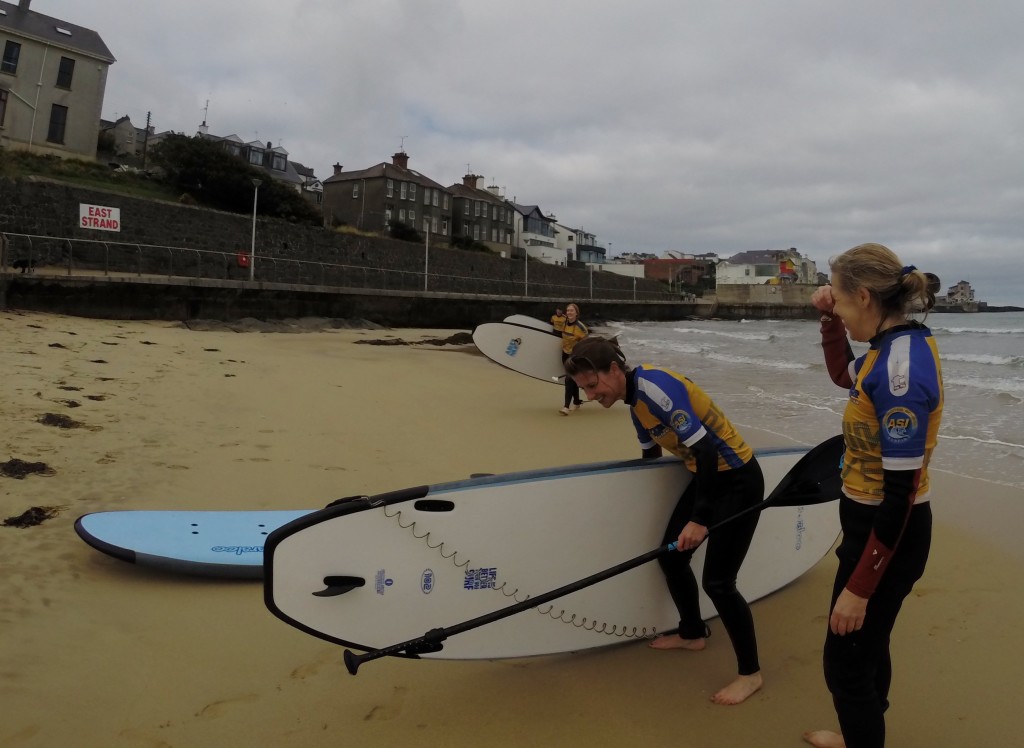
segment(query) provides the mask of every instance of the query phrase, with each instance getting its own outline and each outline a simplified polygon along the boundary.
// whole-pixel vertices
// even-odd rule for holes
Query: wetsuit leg
[[[665,576],[668,589],[679,614],[679,635],[686,639],[695,639],[704,638],[706,634],[706,627],[700,613],[698,585],[690,565],[694,550],[680,552],[676,551],[659,556],[658,561]],[[666,545],[676,541],[683,527],[688,523],[693,510],[695,495],[695,482],[691,481],[677,503],[666,529],[662,543]]]
[[[737,576],[748,551],[760,517],[760,512],[751,512],[716,529],[709,535],[702,577],[702,586],[716,609],[729,636],[736,654],[739,675],[749,675],[760,671],[753,617],[748,604],[737,588]],[[752,459],[745,466],[719,474],[719,499],[722,508],[716,513],[715,521],[720,521],[760,502],[764,494],[764,482],[762,472],[756,460]]]
[[[890,635],[903,602],[924,571],[930,547],[931,531],[931,506],[926,503],[914,507],[898,548],[868,604],[863,627],[858,631],[842,636],[827,631],[823,657],[826,683],[831,693],[847,748],[880,748],[885,742],[884,714],[889,705],[888,695],[891,678]],[[829,612],[856,567],[871,530],[876,508],[843,498],[839,504],[843,538],[836,552],[839,562]]]

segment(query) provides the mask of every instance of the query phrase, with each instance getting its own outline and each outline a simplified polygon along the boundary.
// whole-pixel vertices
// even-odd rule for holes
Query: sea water
[[[704,320],[648,323],[609,323],[609,331],[617,334],[629,362],[665,366],[686,375],[707,391],[739,429],[748,426],[779,435],[779,444],[815,444],[840,431],[848,391],[833,384],[825,369],[817,320],[760,320],[738,321]],[[941,355],[946,403],[938,443],[932,462],[933,468],[1024,489],[1024,312],[1006,313],[932,314],[924,321],[933,331]],[[867,344],[852,342],[856,356],[866,352]]]

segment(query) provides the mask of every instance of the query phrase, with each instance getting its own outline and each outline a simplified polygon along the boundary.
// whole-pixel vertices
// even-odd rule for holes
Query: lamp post
[[[254,186],[253,220],[252,227],[252,236],[249,267],[249,280],[254,281],[255,257],[256,214],[257,208],[258,187],[262,184],[262,180],[257,178],[252,178],[252,182]]]

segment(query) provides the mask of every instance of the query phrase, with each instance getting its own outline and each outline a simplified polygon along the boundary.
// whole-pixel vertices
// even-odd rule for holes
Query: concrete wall
[[[716,296],[720,305],[748,305],[753,304],[775,306],[809,306],[811,297],[818,286],[802,284],[755,285],[718,283],[716,289]]]

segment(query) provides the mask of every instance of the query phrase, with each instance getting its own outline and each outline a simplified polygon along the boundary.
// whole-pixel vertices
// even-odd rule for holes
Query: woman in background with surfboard
[[[823,658],[826,684],[831,691],[842,734],[821,730],[804,733],[803,740],[819,748],[881,748],[885,741],[885,720],[891,676],[890,635],[903,602],[925,570],[931,539],[928,466],[937,438],[944,400],[939,354],[929,328],[906,317],[911,309],[931,309],[938,280],[902,263],[890,249],[878,244],[863,244],[831,259],[832,285],[818,288],[811,302],[821,313],[821,333],[827,368],[834,383],[850,390],[842,424],[846,445],[840,513],[843,539],[836,551],[839,562],[833,590]],[[853,340],[870,343],[870,349],[856,360],[846,336],[848,332]]]
[[[595,335],[578,342],[565,363],[566,372],[591,399],[607,408],[621,400],[630,406],[632,419],[645,458],[660,458],[663,448],[682,459],[693,477],[677,503],[665,532],[664,543],[678,542],[678,552],[658,557],[680,617],[678,634],[657,637],[650,644],[655,649],[704,650],[708,629],[700,614],[698,586],[689,561],[708,535],[708,527],[760,503],[764,497],[764,477],[753,452],[721,410],[703,390],[685,376],[645,364],[630,369],[618,344]],[[719,614],[737,655],[738,676],[711,698],[717,704],[739,704],[762,687],[753,616],[735,583],[761,515],[756,510],[725,524],[708,539],[703,572],[702,585]]]
[[[566,307],[565,314],[559,308],[551,319],[552,327],[562,335],[562,358],[563,364],[572,352],[575,345],[589,334],[589,329],[579,318],[579,307],[574,303],[569,303]],[[580,391],[572,377],[565,376],[564,403],[559,412],[563,415],[568,415],[579,408],[581,404]]]

